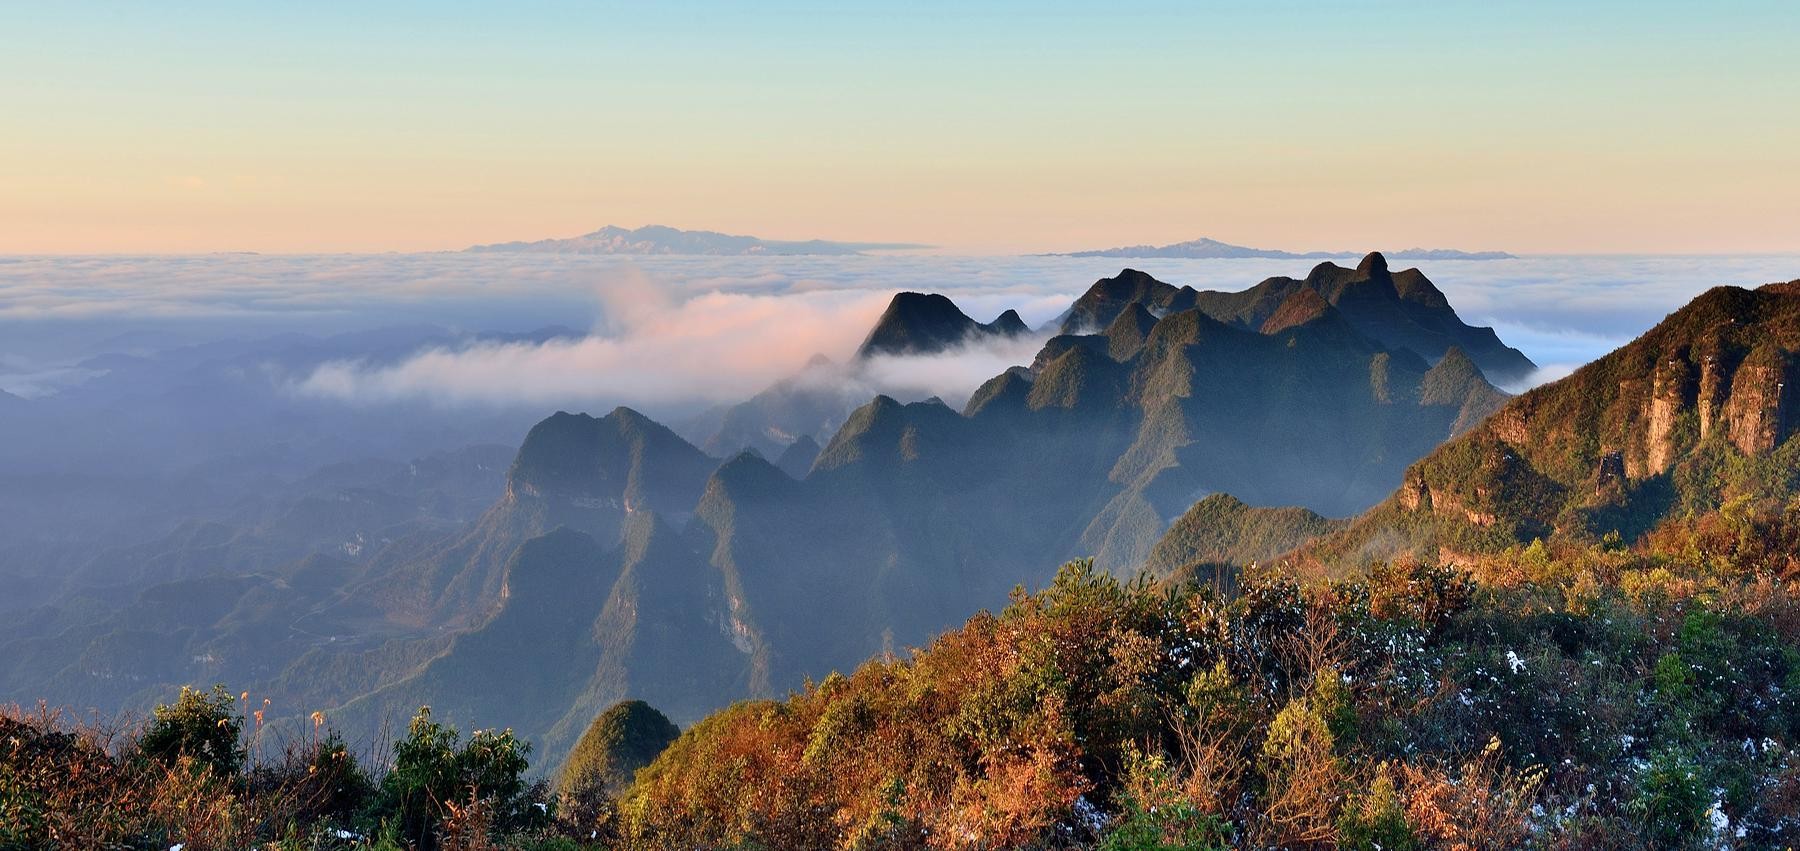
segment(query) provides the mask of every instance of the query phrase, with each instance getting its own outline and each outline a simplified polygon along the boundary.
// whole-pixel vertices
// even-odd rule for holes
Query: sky
[[[775,237],[926,242],[947,253],[1018,253],[1211,238],[1297,250],[1422,246],[1538,253],[1731,253],[1800,251],[1800,84],[1800,5],[1789,0],[1718,3],[1217,2],[613,3],[0,3],[0,254],[429,251],[654,223]]]

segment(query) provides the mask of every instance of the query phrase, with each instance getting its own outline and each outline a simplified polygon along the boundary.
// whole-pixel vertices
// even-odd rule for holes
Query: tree
[[[433,721],[429,707],[422,707],[409,724],[407,737],[395,744],[395,763],[382,782],[375,815],[393,826],[403,840],[427,851],[437,847],[440,832],[453,815],[477,810],[488,830],[503,831],[523,829],[548,820],[548,814],[533,801],[524,774],[528,766],[529,744],[516,738],[510,729],[502,731],[478,730],[459,748],[460,735],[456,729]]]
[[[215,685],[209,693],[184,686],[174,705],[159,705],[154,709],[152,722],[139,741],[139,749],[146,756],[172,766],[185,754],[217,776],[232,776],[242,768],[246,755],[241,742],[242,720],[235,712],[236,702],[223,685]]]

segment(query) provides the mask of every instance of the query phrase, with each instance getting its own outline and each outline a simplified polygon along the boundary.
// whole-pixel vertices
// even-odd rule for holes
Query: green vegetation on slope
[[[1313,539],[1341,528],[1347,524],[1296,507],[1254,508],[1227,494],[1213,494],[1199,501],[1177,520],[1152,551],[1144,569],[1157,577],[1205,579],[1230,567],[1241,567],[1274,559]]]

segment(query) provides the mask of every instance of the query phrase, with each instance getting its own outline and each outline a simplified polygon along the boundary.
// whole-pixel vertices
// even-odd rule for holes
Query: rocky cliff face
[[[1642,461],[1637,465],[1636,478],[1663,473],[1672,464],[1676,456],[1675,429],[1678,415],[1694,406],[1692,371],[1684,357],[1670,356],[1659,362],[1653,375],[1643,414],[1645,422]]]
[[[1766,456],[1794,432],[1794,399],[1789,388],[1796,375],[1796,354],[1773,343],[1760,343],[1746,356],[1708,340],[1688,351],[1673,352],[1660,359],[1646,388],[1643,382],[1625,382],[1623,386],[1642,394],[1641,431],[1626,464],[1626,477],[1639,480],[1667,472],[1680,458],[1682,453],[1722,429],[1729,443],[1746,456]],[[1691,434],[1682,431],[1687,417],[1692,417]]]
[[[1732,444],[1747,455],[1760,455],[1771,451],[1792,432],[1793,393],[1790,389],[1795,377],[1795,355],[1772,344],[1764,344],[1757,347],[1731,377],[1731,390],[1722,409],[1726,430]]]

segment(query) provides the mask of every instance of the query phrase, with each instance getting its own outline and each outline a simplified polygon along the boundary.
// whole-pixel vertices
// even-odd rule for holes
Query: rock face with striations
[[[1730,441],[1743,453],[1754,456],[1770,452],[1793,431],[1795,361],[1794,354],[1772,343],[1764,343],[1757,346],[1737,369],[1731,378],[1731,391],[1724,405],[1723,413]]]

